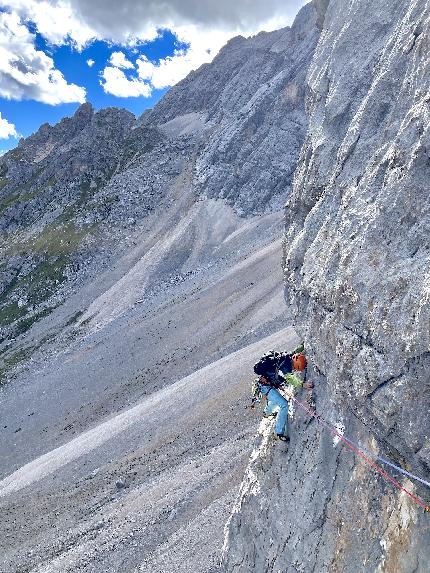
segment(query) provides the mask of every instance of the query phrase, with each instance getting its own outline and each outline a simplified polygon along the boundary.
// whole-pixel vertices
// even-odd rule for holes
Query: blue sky
[[[87,94],[86,99],[97,109],[113,106],[126,108],[136,115],[140,115],[144,110],[153,106],[167,90],[167,88],[153,90],[151,97],[118,97],[105,92],[100,84],[100,74],[112,53],[119,49],[129,56],[134,56],[133,51],[122,46],[113,45],[103,41],[95,41],[87,48],[80,52],[69,45],[47,48],[46,43],[41,36],[37,34],[37,44],[47,52],[51,54],[56,68],[62,71],[65,78],[69,83],[74,83],[85,86]],[[17,101],[0,98],[0,109],[2,116],[15,125],[17,133],[25,137],[37,130],[43,122],[55,124],[65,116],[71,116],[79,106],[79,102],[66,103],[54,105],[30,100]],[[178,42],[171,32],[165,30],[158,39],[139,47],[139,52],[146,54],[149,59],[156,61],[172,54]],[[0,142],[0,150],[7,150],[16,146],[17,142],[16,138],[10,138]],[[91,68],[87,63],[88,58],[95,62]]]
[[[83,101],[89,101],[97,109],[110,106],[125,107],[138,116],[146,109],[154,106],[167,89],[203,63],[211,60],[228,39],[239,33],[246,36],[262,30],[276,29],[290,23],[304,0],[238,0],[234,3],[228,0],[218,0],[216,4],[210,0],[165,0],[161,3],[129,0],[49,0],[0,0],[0,70],[0,153],[16,147],[19,136],[27,136],[37,130],[42,123],[56,124],[62,117],[72,115]]]

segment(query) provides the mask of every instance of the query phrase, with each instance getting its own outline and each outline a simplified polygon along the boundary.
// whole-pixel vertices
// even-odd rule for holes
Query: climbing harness
[[[430,488],[430,483],[385,459],[369,452],[362,447],[356,444],[342,434],[334,427],[312,409],[292,396],[291,397],[294,403],[309,415],[317,420],[317,422],[327,429],[337,437],[376,471],[384,477],[388,481],[398,489],[402,491],[425,511],[430,513],[430,507],[403,486],[394,478],[373,461],[377,460],[390,466],[405,475],[425,485]]]

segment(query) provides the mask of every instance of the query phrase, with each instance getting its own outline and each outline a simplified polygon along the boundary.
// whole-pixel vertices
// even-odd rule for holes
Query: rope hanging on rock
[[[317,422],[328,429],[331,433],[337,437],[368,464],[398,489],[402,491],[417,504],[426,511],[430,513],[430,507],[411,492],[404,487],[394,478],[372,460],[370,455],[382,462],[387,464],[413,479],[417,480],[430,488],[430,483],[412,474],[379,456],[375,456],[360,446],[354,443],[346,437],[341,434],[338,430],[305,404],[301,402],[293,396],[290,398],[302,409],[309,415],[317,420]]]
[[[343,434],[337,433],[342,439],[358,449],[369,457],[374,460],[378,460],[383,463],[391,467],[414,480],[418,481],[426,486],[430,489],[430,482],[427,481],[415,475],[400,467],[383,457],[368,451],[367,449],[360,445],[354,442],[349,438]],[[321,420],[322,425],[326,425],[327,428],[331,431],[336,431],[334,427],[327,422],[320,416],[319,417]]]

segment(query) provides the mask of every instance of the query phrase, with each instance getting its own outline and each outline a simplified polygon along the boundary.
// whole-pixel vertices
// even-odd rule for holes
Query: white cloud
[[[101,74],[103,81],[101,84],[105,92],[120,97],[135,97],[139,96],[150,97],[151,93],[151,86],[147,83],[137,78],[128,79],[122,70],[116,67],[106,66]]]
[[[155,89],[160,89],[174,85],[191,72],[205,63],[210,62],[230,37],[229,33],[216,30],[207,30],[205,34],[195,25],[177,27],[174,32],[181,43],[188,44],[188,48],[184,50],[175,50],[172,56],[167,57],[156,62],[151,62],[143,53],[138,57],[135,65],[125,58],[124,52],[114,52],[109,61],[110,66],[106,67],[102,74],[103,79],[102,86],[107,93],[123,96],[128,89],[133,95],[145,95],[145,86]],[[126,68],[135,72],[129,79],[124,73],[119,74],[121,68]],[[150,97],[152,89],[148,89],[146,93]],[[112,65],[117,72],[113,74]]]
[[[46,103],[55,104],[70,102],[85,102],[85,89],[74,84],[68,84],[61,72],[55,69],[53,59],[42,51],[36,49],[34,43],[35,37],[21,21],[17,14],[13,13],[0,12],[0,96],[9,99],[32,99]]]
[[[126,58],[124,53],[120,51],[116,51],[118,52],[113,52],[110,57],[109,62],[112,66],[119,68],[128,69],[133,69],[135,66],[128,60]]]
[[[34,23],[41,34],[52,44],[60,45],[71,39],[80,49],[94,39],[106,39],[117,43],[130,44],[137,40],[150,41],[156,38],[160,29],[170,29],[174,31],[182,26],[197,26],[203,35],[208,30],[226,33],[231,37],[236,34],[250,35],[262,30],[268,31],[290,24],[299,8],[305,4],[307,0],[219,0],[166,0],[162,1],[150,0],[120,0],[41,0],[0,0],[0,6],[16,13],[21,17]]]
[[[92,59],[88,59],[87,61],[87,65],[91,68],[94,64],[96,62]]]
[[[202,34],[197,26],[181,26],[174,31],[179,41],[190,46],[185,50],[176,50],[173,55],[165,58],[155,63],[151,61],[143,54],[138,57],[135,65],[126,58],[123,52],[114,52],[109,61],[109,65],[102,72],[103,81],[101,83],[105,92],[122,97],[143,95],[149,97],[153,89],[160,89],[171,86],[178,82],[191,72],[205,63],[210,62],[219,50],[229,40],[229,34],[215,30]],[[135,71],[132,76],[128,77],[122,72],[121,68]]]
[[[153,34],[153,40],[156,36],[157,29],[163,28],[174,29],[184,26],[198,26],[200,30],[216,30],[236,34],[253,34],[265,28],[268,32],[267,24],[270,20],[272,26],[281,27],[291,22],[298,10],[307,0],[169,0],[158,1],[152,0],[140,1],[130,0],[69,0],[66,2],[79,17],[101,37],[108,37],[118,41],[130,38],[148,39]]]
[[[7,139],[10,137],[18,138],[18,134],[14,125],[6,120],[7,119],[2,118],[1,111],[0,114],[0,139]]]
[[[211,61],[228,39],[239,34],[246,36],[254,34],[261,30],[271,31],[291,23],[298,10],[308,0],[216,0],[165,0],[161,1],[153,0],[70,0],[0,0],[0,8],[5,8],[26,22],[33,22],[40,34],[51,44],[60,45],[69,42],[81,49],[96,39],[131,47],[140,47],[142,43],[156,39],[160,30],[168,29],[190,47],[185,51],[176,51],[170,56],[157,62],[151,62],[141,54],[134,63],[128,60],[122,51],[114,52],[101,75],[103,89],[108,93],[125,97],[141,95],[149,97],[152,88],[161,88],[173,85],[202,64]],[[67,83],[61,73],[54,69],[52,58],[34,48],[34,37],[22,24],[20,29],[14,29],[14,41],[26,48],[25,77],[17,77],[20,53],[16,48],[11,57],[5,45],[0,53],[0,96],[18,98],[29,97],[50,103],[58,103],[62,101],[84,101],[85,93],[82,87]],[[38,67],[37,72],[31,70],[37,60]],[[86,63],[91,67],[94,62],[90,59]],[[15,68],[12,75],[10,68]],[[127,76],[123,70],[128,70]]]
[[[180,41],[189,44],[188,50],[178,50],[171,56],[165,58],[154,64],[147,59],[145,55],[141,55],[137,60],[138,74],[141,79],[149,81],[154,88],[159,89],[173,85],[182,79],[192,71],[196,69],[205,63],[210,62],[223,45],[229,40],[229,34],[218,31],[209,31],[202,35],[196,26],[187,26],[176,29],[176,35]]]
[[[81,18],[74,5],[73,1],[67,0],[0,0],[0,6],[16,14],[26,21],[30,21],[34,23],[39,33],[50,43],[56,45],[61,45],[65,43],[70,39],[79,48],[83,47],[92,40],[97,38],[97,32]]]

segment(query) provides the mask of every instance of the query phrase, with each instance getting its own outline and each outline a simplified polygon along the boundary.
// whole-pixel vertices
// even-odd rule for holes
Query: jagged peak
[[[94,115],[94,117],[105,119],[107,119],[111,117],[129,119],[127,120],[135,121],[136,119],[135,115],[130,111],[124,108],[112,107],[106,107],[108,108],[103,108],[97,111]]]
[[[94,113],[94,109],[91,103],[89,102],[85,102],[79,106],[75,112],[73,117],[76,118],[82,118],[91,117]]]

